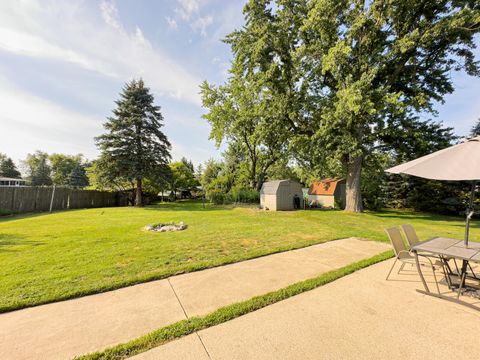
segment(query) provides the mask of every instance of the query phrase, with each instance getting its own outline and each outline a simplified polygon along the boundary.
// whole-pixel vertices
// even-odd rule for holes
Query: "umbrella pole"
[[[475,197],[476,181],[473,181],[471,191],[469,205],[466,212],[466,222],[465,233],[464,242],[466,247],[468,247],[469,237],[469,230],[470,220],[474,213],[474,201]]]

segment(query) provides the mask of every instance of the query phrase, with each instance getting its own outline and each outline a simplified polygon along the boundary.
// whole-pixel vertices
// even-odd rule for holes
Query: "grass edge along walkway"
[[[117,345],[102,351],[75,357],[78,360],[115,360],[124,359],[152,349],[168,342],[190,334],[200,330],[220,324],[286,299],[329,283],[359,270],[393,257],[393,251],[387,251],[372,257],[323,274],[317,277],[295,283],[284,288],[254,297],[248,300],[232,304],[218,309],[213,312],[202,317],[194,317],[174,323],[156,330],[138,338],[122,344]]]
[[[260,258],[285,252],[307,248],[313,246],[344,239],[341,237],[334,237],[329,240],[316,240],[303,244],[296,244],[288,245],[269,250],[251,254],[251,255],[241,258],[236,258],[228,257],[210,264],[198,263],[181,270],[170,271],[162,273],[142,276],[96,287],[89,290],[84,290],[76,291],[66,295],[59,296],[49,299],[38,301],[28,302],[21,304],[17,304],[9,306],[0,306],[0,314],[11,312],[48,304],[80,298],[86,296],[94,295],[125,288],[126,287],[142,284],[154,281],[163,280],[175,276],[201,271],[215,268]],[[385,242],[377,240],[368,240],[370,241]]]

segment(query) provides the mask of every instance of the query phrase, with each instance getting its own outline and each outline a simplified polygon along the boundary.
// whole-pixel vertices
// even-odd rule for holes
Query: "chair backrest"
[[[398,227],[391,227],[393,228],[389,228],[385,229],[386,232],[394,249],[395,255],[398,257],[401,251],[408,251],[403,240],[401,233]]]
[[[408,224],[403,224],[405,225],[401,225],[401,227],[404,233],[408,243],[410,246],[411,247],[419,243],[420,241],[415,230],[412,225]]]

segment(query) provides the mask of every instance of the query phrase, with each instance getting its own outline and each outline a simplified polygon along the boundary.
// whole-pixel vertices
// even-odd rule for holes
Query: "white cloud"
[[[84,2],[71,1],[51,4],[45,1],[40,7],[34,2],[19,2],[0,2],[0,49],[10,52],[31,57],[44,58],[71,63],[123,82],[133,77],[143,76],[146,82],[158,94],[174,94],[177,98],[200,106],[199,89],[200,79],[181,66],[158,48],[154,48],[144,35],[139,26],[132,31],[127,31],[118,18],[118,11],[114,3],[103,1],[97,9],[86,8]]]
[[[144,46],[144,47],[152,49],[152,45],[151,44],[145,37],[141,29],[137,26],[135,30],[135,35],[136,39],[140,45]]]
[[[207,29],[213,22],[213,16],[211,15],[202,16],[200,10],[200,0],[177,0],[179,7],[174,8],[174,11],[177,17],[178,18],[188,23],[194,32],[199,33],[203,36],[207,36]]]
[[[17,159],[23,158],[25,154],[40,149],[49,152],[59,152],[60,148],[63,152],[72,154],[81,153],[92,159],[97,153],[91,137],[102,133],[102,118],[76,113],[54,103],[22,91],[4,79],[0,77],[0,107],[2,111],[0,117],[0,143],[3,151]]]
[[[196,20],[191,23],[191,26],[194,31],[199,32],[202,36],[206,36],[207,34],[207,27],[213,23],[213,17],[210,15],[206,16],[197,18]]]
[[[118,20],[118,11],[113,1],[102,1],[100,4],[100,8],[102,16],[105,22],[106,23],[114,28],[118,29],[122,28]]]
[[[164,19],[166,19],[168,27],[173,30],[177,30],[178,29],[178,25],[176,20],[168,16]]]
[[[183,20],[187,21],[191,19],[191,17],[197,14],[198,14],[200,6],[199,5],[199,1],[197,0],[178,0],[180,7],[175,9],[175,13]]]
[[[26,56],[47,58],[57,60],[68,62],[78,65],[86,69],[102,72],[111,75],[107,68],[103,68],[100,64],[89,58],[69,48],[64,48],[48,42],[42,38],[25,32],[17,31],[14,29],[0,28],[0,49],[13,53]]]

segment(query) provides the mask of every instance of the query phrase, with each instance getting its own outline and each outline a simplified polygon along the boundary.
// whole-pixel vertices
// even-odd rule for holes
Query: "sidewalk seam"
[[[179,297],[174,288],[172,282],[171,284],[170,278],[167,278],[167,280],[178,302],[181,307],[186,319],[190,319],[189,318],[183,305],[179,298]],[[197,336],[203,348],[209,359],[212,359],[203,341],[197,331],[195,331],[195,333]]]
[[[212,358],[206,347],[206,346],[203,341],[198,332],[199,331],[195,331],[195,333],[197,336],[205,351],[209,359],[212,360]]]
[[[181,307],[182,310],[187,320],[189,317],[186,312],[186,311],[175,290],[171,282],[170,283],[170,278],[167,278],[167,280],[178,302]]]

